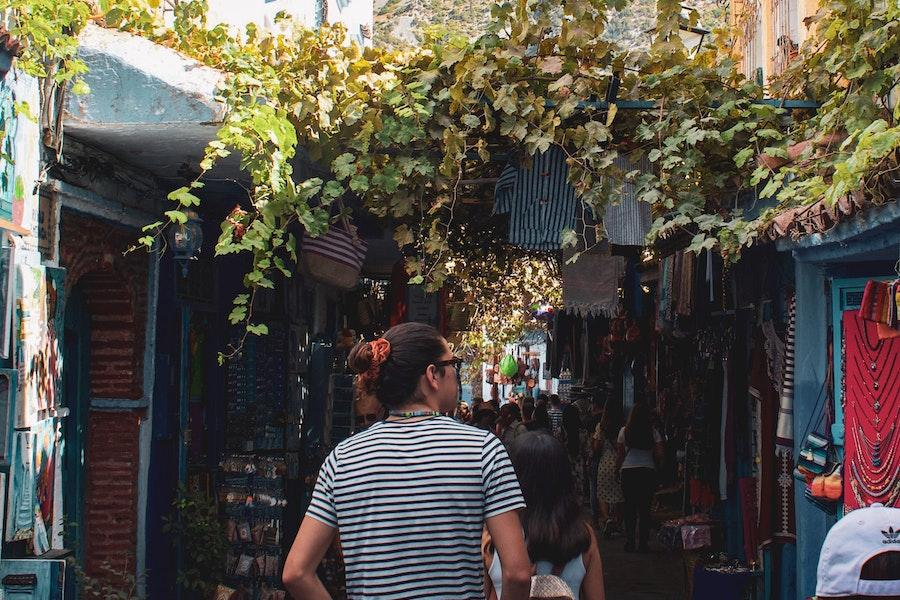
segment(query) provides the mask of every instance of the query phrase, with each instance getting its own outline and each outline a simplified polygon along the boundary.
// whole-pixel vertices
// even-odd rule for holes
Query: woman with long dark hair
[[[656,486],[656,463],[661,460],[663,453],[662,437],[652,424],[652,414],[646,403],[637,403],[632,408],[626,425],[620,430],[618,437],[618,457],[617,462],[624,499],[624,514],[626,530],[626,541],[625,550],[631,552],[635,550],[635,534],[639,532],[637,549],[641,552],[647,552],[650,526],[650,510]]]
[[[521,435],[512,446],[511,455],[527,506],[520,514],[529,556],[538,575],[554,574],[563,579],[574,594],[574,600],[604,600],[603,570],[595,535],[576,495],[567,453],[562,443],[547,432],[534,431]],[[488,531],[484,536],[483,551],[487,574],[485,585],[490,599],[508,600],[504,583],[506,563],[495,550],[495,542]]]
[[[501,583],[516,600],[528,599],[531,571],[518,512],[525,504],[506,450],[495,436],[442,415],[455,409],[459,391],[457,375],[460,360],[453,356],[444,338],[429,325],[409,323],[394,327],[376,341],[360,343],[350,354],[348,363],[358,373],[357,384],[361,390],[374,394],[387,410],[388,418],[340,443],[324,461],[309,507],[284,566],[283,580],[292,597],[305,600],[324,600],[330,598],[315,573],[320,561],[339,532],[345,562],[347,595],[355,600],[433,598],[483,598],[483,563],[480,550],[481,532],[485,525],[508,569]]]

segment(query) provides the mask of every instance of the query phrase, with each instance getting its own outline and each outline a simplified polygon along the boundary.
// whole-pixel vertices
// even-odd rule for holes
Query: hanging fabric
[[[844,478],[847,483],[844,489],[844,511],[849,511],[878,502],[888,506],[897,506],[900,495],[900,435],[896,432],[900,418],[900,339],[882,340],[878,338],[876,323],[861,318],[855,311],[846,311],[843,317],[844,344],[844,419],[845,435],[844,458]]]
[[[563,264],[561,269],[564,310],[583,317],[592,316],[612,316],[618,301],[618,290],[619,282],[624,274],[624,257],[605,255],[600,251],[592,250],[581,255],[575,262]]]
[[[672,295],[672,281],[674,266],[674,254],[661,259],[659,262],[659,293],[657,307],[657,319],[656,317],[657,330],[661,330],[671,319]]]
[[[688,316],[692,315],[693,311],[696,262],[696,256],[693,252],[685,251],[679,251],[675,264],[680,264],[680,269],[678,275],[679,280],[678,283],[677,296],[675,301],[677,314]]]
[[[611,244],[627,246],[644,246],[646,237],[652,224],[650,205],[639,200],[637,194],[637,186],[624,175],[636,170],[643,172],[650,172],[651,164],[645,155],[637,164],[632,164],[626,157],[619,155],[614,160],[614,164],[623,172],[623,179],[612,182],[615,188],[606,209],[603,221],[606,236]]]
[[[783,370],[784,380],[781,392],[775,441],[776,445],[775,451],[779,472],[776,482],[779,491],[780,501],[776,505],[775,536],[790,538],[795,537],[794,508],[793,411],[795,331],[796,307],[796,297],[790,299],[789,320],[785,349]]]
[[[770,544],[792,542],[792,538],[783,538],[776,534],[778,517],[781,511],[782,494],[778,482],[780,464],[774,452],[778,405],[778,395],[767,365],[768,361],[765,351],[765,342],[761,332],[756,335],[751,362],[751,380],[750,395],[758,403],[759,425],[759,435],[755,448],[755,452],[759,467],[757,492],[759,548],[761,549]]]
[[[562,231],[574,228],[578,201],[576,191],[568,182],[568,166],[565,161],[566,156],[562,149],[555,145],[548,150],[532,157],[531,165],[507,164],[496,184],[494,214],[510,214],[508,239],[511,244],[530,250],[557,250],[561,248]]]
[[[872,281],[867,282],[859,311],[860,318],[882,324],[894,329],[900,328],[900,319],[897,318],[900,311],[900,280],[892,282]]]

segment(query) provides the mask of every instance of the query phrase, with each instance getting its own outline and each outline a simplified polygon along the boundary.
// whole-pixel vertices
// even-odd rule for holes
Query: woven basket
[[[367,243],[358,237],[355,229],[345,217],[341,221],[342,229],[337,223],[320,236],[312,237],[304,233],[301,254],[301,264],[305,273],[315,280],[342,290],[351,290],[357,286],[361,270],[367,251]]]

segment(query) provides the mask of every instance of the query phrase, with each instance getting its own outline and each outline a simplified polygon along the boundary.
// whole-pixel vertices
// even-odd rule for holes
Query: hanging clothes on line
[[[579,201],[575,189],[568,182],[568,167],[565,154],[559,146],[552,146],[548,151],[533,156],[530,166],[511,162],[504,169],[496,184],[494,214],[510,214],[508,239],[511,244],[530,250],[557,250],[561,248],[562,231],[575,227],[576,209]]]
[[[625,156],[620,155],[615,158],[614,163],[622,172],[624,177],[620,180],[612,182],[615,187],[613,194],[606,208],[603,222],[607,238],[611,244],[627,246],[644,246],[646,237],[652,226],[651,208],[649,204],[638,199],[637,186],[625,176],[635,170],[646,172],[651,171],[651,164],[645,155],[635,164],[630,162]]]

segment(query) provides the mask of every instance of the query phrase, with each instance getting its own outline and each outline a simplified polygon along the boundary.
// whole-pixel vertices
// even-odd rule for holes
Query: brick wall
[[[86,462],[88,466],[88,475],[85,503],[86,526],[85,541],[86,571],[92,574],[103,574],[102,568],[107,565],[116,572],[134,572],[136,544],[136,530],[137,488],[139,445],[139,429],[142,411],[108,412],[95,410],[90,412],[86,450]]]
[[[92,398],[138,399],[143,396],[143,369],[147,300],[148,256],[142,252],[123,255],[124,250],[136,240],[137,232],[64,210],[60,225],[60,264],[67,269],[66,282],[67,294],[77,285],[83,291],[91,320],[91,352],[90,389]],[[137,528],[137,485],[139,457],[139,429],[143,411],[110,411],[90,410],[85,445],[85,523],[81,524],[85,542],[86,570],[92,575],[102,574],[102,566],[109,565],[113,570],[134,572]]]
[[[142,396],[144,348],[147,302],[147,253],[139,251],[123,256],[124,251],[137,240],[138,232],[66,211],[62,214],[60,228],[60,264],[67,269],[66,280],[67,293],[81,282],[92,317],[92,374],[91,389],[93,397],[138,399]]]

